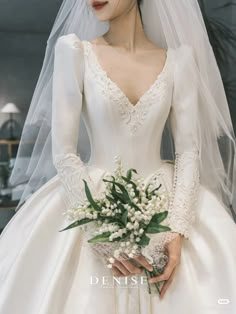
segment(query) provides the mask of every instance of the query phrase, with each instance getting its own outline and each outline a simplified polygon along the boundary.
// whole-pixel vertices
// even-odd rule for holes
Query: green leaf
[[[127,193],[123,193],[123,192],[121,193],[116,190],[115,186],[114,184],[111,191],[113,195],[113,196],[117,198],[123,203],[128,203],[130,200],[129,196],[127,191],[126,191]]]
[[[121,210],[122,212],[126,211],[126,210],[122,203],[118,203],[120,204],[117,204],[117,208]]]
[[[129,234],[130,236],[131,231],[130,231],[126,232],[126,233],[121,236],[123,237],[118,237],[113,240],[112,242],[115,242],[126,239],[127,237],[128,239]]]
[[[149,244],[150,240],[150,238],[145,234],[143,234],[140,241],[139,240],[138,245],[142,245],[145,246]]]
[[[149,192],[148,193],[148,189],[151,184],[150,182],[146,187],[145,192],[146,196],[148,196]]]
[[[122,177],[124,180],[125,181],[130,184],[132,184],[134,189],[135,195],[137,197],[139,197],[140,193],[137,189],[137,187],[136,183],[131,180],[127,179],[126,177],[122,176]]]
[[[100,216],[100,219],[104,220],[108,220],[110,223],[114,223],[120,226],[124,227],[124,225],[121,220],[121,219],[113,217],[105,216]]]
[[[127,223],[128,215],[128,211],[127,210],[122,214],[122,218],[121,219],[124,225],[128,224]]]
[[[106,195],[106,199],[110,201],[112,203],[116,203],[116,200],[108,195]]]
[[[155,222],[155,223],[159,224],[163,221],[165,220],[168,215],[168,211],[163,211],[165,212],[158,213],[153,216],[151,220],[151,222]]]
[[[96,236],[88,240],[89,243],[99,243],[108,242],[112,242],[109,239],[110,234],[111,236],[111,232],[103,232],[105,233]]]
[[[112,177],[112,181],[108,180],[103,178],[102,181],[106,182],[110,182],[111,183],[115,182],[115,177],[114,176],[110,176]]]
[[[71,224],[65,228],[61,230],[59,230],[59,232],[73,228],[74,228],[81,225],[88,223],[95,220],[87,218],[86,218],[85,219],[79,220]]]
[[[159,190],[161,188],[162,184],[159,185],[159,186],[151,191],[150,194],[154,194],[154,192]]]
[[[129,202],[129,206],[130,205],[136,209],[136,211],[138,211],[142,212],[140,208],[138,207],[139,206],[132,202]]]
[[[88,200],[91,205],[95,210],[100,211],[102,210],[100,206],[95,202],[93,198],[87,183],[86,180],[83,179],[85,186],[85,192]]]
[[[169,227],[157,224],[158,223],[150,222],[148,226],[145,231],[147,232],[145,233],[158,233],[168,231],[172,230]]]
[[[137,175],[137,170],[132,168],[128,170],[126,174],[127,179],[130,180],[132,177],[132,172],[135,172]]]
[[[102,180],[105,182],[109,182],[114,184],[112,185],[115,185],[121,189],[119,190],[123,191],[121,192],[128,195],[128,193],[126,189],[122,184],[117,182],[104,179]]]

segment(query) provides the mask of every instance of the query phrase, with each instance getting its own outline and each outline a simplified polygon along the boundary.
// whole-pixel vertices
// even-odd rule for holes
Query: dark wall
[[[36,0],[14,0],[8,1],[4,0],[0,0],[0,109],[8,102],[14,102],[22,112],[15,115],[15,119],[19,121],[22,126],[24,122],[30,103],[42,64],[48,36],[61,3],[61,0],[52,0],[48,1]],[[0,126],[7,117],[5,114],[0,113]]]
[[[230,109],[234,127],[236,132],[236,0],[198,0],[203,2],[205,6],[207,16],[210,21],[214,23],[213,30],[217,39],[219,44],[225,49],[225,54],[223,51],[223,59],[225,60],[219,62],[222,77],[225,84],[225,88],[228,99]],[[231,33],[230,38],[233,34],[233,40],[229,40],[229,36],[225,35],[217,30],[217,23],[222,23],[228,28]],[[221,39],[224,37],[224,40]]]

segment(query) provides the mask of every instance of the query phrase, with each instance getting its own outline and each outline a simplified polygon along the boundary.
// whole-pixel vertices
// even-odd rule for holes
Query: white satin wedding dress
[[[165,66],[152,85],[134,106],[118,86],[108,76],[99,62],[91,43],[87,41],[81,41],[74,33],[60,37],[56,46],[53,91],[52,136],[54,165],[59,173],[32,195],[7,225],[0,237],[0,314],[176,314],[236,314],[236,227],[231,217],[214,195],[199,183],[198,154],[192,137],[187,104],[196,100],[195,91],[187,89],[189,78],[183,75],[183,82],[175,81],[175,71],[185,71],[190,47],[185,46],[168,50]],[[102,186],[102,178],[105,173],[114,169],[114,150],[122,157],[125,166],[135,168],[148,179],[155,174],[161,173],[167,187],[173,190],[173,198],[170,207],[170,223],[173,230],[184,235],[181,260],[173,282],[162,301],[155,294],[150,296],[147,291],[147,286],[138,281],[134,286],[116,283],[112,284],[112,273],[91,249],[85,238],[84,232],[76,228],[58,233],[66,225],[63,213],[68,206],[76,203],[84,194],[82,178],[86,178],[98,194]],[[161,137],[166,120],[170,113],[176,149],[176,166],[160,158]],[[76,150],[78,135],[79,121],[81,113],[88,129],[91,146],[91,159],[85,168]],[[176,99],[174,90],[178,88],[183,87],[182,99]]]

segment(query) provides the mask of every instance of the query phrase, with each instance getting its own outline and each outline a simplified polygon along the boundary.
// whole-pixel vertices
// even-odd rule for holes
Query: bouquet
[[[145,255],[153,267],[153,271],[149,271],[144,268],[145,273],[148,278],[159,275],[163,272],[169,257],[165,253],[161,252],[155,262],[150,253],[146,254],[150,239],[151,234],[164,232],[172,230],[168,226],[161,224],[166,218],[168,214],[166,208],[168,204],[168,194],[160,189],[162,185],[158,181],[158,176],[146,184],[144,178],[139,175],[136,170],[132,168],[127,170],[125,175],[122,163],[120,158],[116,157],[117,167],[113,174],[106,175],[103,179],[106,188],[97,198],[92,195],[86,180],[84,180],[86,199],[82,201],[78,207],[68,209],[65,213],[68,219],[74,221],[70,225],[59,231],[62,231],[89,224],[93,224],[93,228],[92,237],[87,241],[92,244],[98,245],[97,250],[100,254],[105,250],[111,256],[107,256],[110,263],[107,266],[111,268],[115,258],[121,257],[131,259],[140,254]],[[163,282],[154,283],[155,289],[160,295],[160,287],[165,283]],[[151,286],[148,282],[148,290],[151,294]]]

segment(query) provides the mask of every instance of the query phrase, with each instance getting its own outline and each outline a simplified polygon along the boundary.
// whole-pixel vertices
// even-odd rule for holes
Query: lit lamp
[[[2,113],[8,113],[10,115],[10,119],[5,122],[5,124],[7,124],[10,130],[10,138],[11,140],[15,139],[13,133],[13,129],[16,122],[13,118],[13,114],[18,113],[20,113],[20,111],[14,103],[7,103],[1,110]]]

